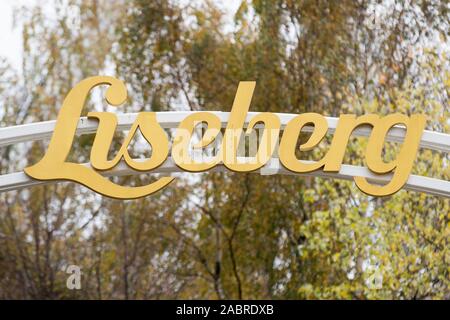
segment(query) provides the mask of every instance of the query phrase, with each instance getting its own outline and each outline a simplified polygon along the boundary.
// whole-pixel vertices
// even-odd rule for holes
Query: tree
[[[101,197],[82,187],[67,183],[0,194],[0,296],[7,298],[112,298],[138,299],[161,298],[359,298],[449,298],[448,251],[450,204],[448,199],[406,191],[384,198],[372,198],[360,193],[351,182],[282,176],[260,176],[256,174],[205,173],[184,176],[158,194],[142,199],[123,202]],[[251,111],[293,112],[315,112],[335,116],[344,113],[426,113],[430,117],[427,128],[448,133],[450,77],[448,62],[449,8],[447,1],[407,1],[394,4],[388,1],[335,1],[243,0],[231,22],[215,2],[207,1],[194,5],[164,0],[144,1],[69,0],[23,10],[20,21],[24,28],[24,64],[20,77],[3,63],[0,97],[4,107],[0,120],[3,125],[54,119],[65,95],[76,82],[91,75],[112,73],[130,85],[130,96],[125,111],[196,110],[229,111],[239,80],[257,80]],[[15,162],[34,163],[46,151],[44,142],[2,149],[2,173],[16,171]],[[449,179],[448,155],[421,150],[413,174]],[[83,267],[82,290],[72,291],[65,289],[66,274],[61,269],[70,263]],[[353,137],[347,149],[345,163],[361,165],[367,140]],[[78,162],[87,162],[93,135],[76,140],[71,157]],[[153,175],[118,178],[119,183],[134,185],[148,183]],[[85,110],[107,108],[96,91]],[[319,159],[327,149],[328,139],[321,148],[301,155],[309,159]],[[385,160],[396,156],[396,144],[386,143]],[[141,142],[137,136],[133,149],[135,157],[143,155]],[[123,138],[119,133],[114,141],[118,145]],[[25,97],[16,94],[25,91]]]

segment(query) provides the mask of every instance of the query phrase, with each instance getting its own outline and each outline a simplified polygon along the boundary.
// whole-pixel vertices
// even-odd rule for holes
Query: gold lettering
[[[203,148],[211,144],[215,139],[219,132],[220,134],[221,123],[219,118],[213,114],[206,112],[198,112],[187,117],[182,121],[176,131],[172,148],[172,156],[177,166],[187,171],[194,172],[199,172],[208,170],[215,166],[219,161],[219,157],[217,155],[208,161],[197,162],[192,159],[189,154],[189,146],[195,126],[204,121],[208,126],[206,131],[199,142],[192,148]]]
[[[66,161],[72,145],[81,113],[88,95],[93,88],[100,85],[109,85],[105,98],[113,107],[121,104],[127,99],[127,92],[124,83],[112,77],[91,77],[82,81],[71,90],[63,102],[47,152],[37,164],[24,168],[27,175],[39,180],[69,180],[78,182],[97,192],[110,197],[122,199],[131,199],[146,196],[163,188],[171,182],[174,178],[164,177],[148,185],[137,187],[128,187],[115,184],[97,172],[114,168],[123,160],[131,168],[138,171],[149,171],[163,164],[169,153],[169,141],[166,133],[158,123],[154,112],[143,112],[139,113],[121,147],[113,159],[108,160],[108,155],[117,125],[117,118],[114,113],[104,112],[89,112],[88,118],[97,119],[99,123],[90,156],[91,167]],[[305,173],[320,169],[329,172],[338,172],[341,168],[348,142],[353,131],[358,127],[367,125],[372,127],[366,151],[365,158],[368,169],[377,174],[392,174],[391,180],[385,185],[371,184],[365,177],[354,177],[354,181],[360,190],[370,195],[379,196],[391,195],[401,189],[408,180],[419,145],[426,120],[425,115],[413,115],[409,117],[399,114],[388,115],[382,118],[373,114],[357,117],[353,115],[341,115],[327,154],[317,162],[308,162],[298,159],[296,154],[299,135],[304,127],[309,124],[315,127],[309,139],[299,147],[299,151],[308,151],[319,145],[328,132],[328,122],[322,115],[315,113],[306,113],[297,116],[288,122],[282,136],[279,149],[280,160],[284,167],[294,172]],[[244,81],[239,84],[222,141],[218,138],[221,131],[221,122],[218,116],[208,112],[193,113],[181,121],[175,133],[172,150],[172,156],[176,165],[186,171],[199,172],[211,169],[222,161],[224,166],[230,170],[238,172],[248,172],[256,170],[265,165],[273,155],[278,142],[280,130],[280,118],[275,114],[266,112],[258,114],[251,119],[245,132],[247,136],[254,133],[258,124],[263,126],[260,142],[255,156],[247,157],[243,162],[238,156],[238,149],[255,87],[255,81]],[[402,124],[407,128],[404,140],[395,160],[384,163],[382,155],[385,139],[390,129],[398,124]],[[138,129],[152,148],[151,157],[141,161],[131,158],[128,148]],[[191,156],[190,149],[202,149],[211,145],[215,140],[221,149],[215,154],[199,161]],[[197,143],[190,147],[193,133],[199,123],[204,123],[208,126]]]
[[[307,172],[311,172],[320,168],[326,163],[327,156],[320,161],[312,163],[306,163],[298,159],[297,159],[295,151],[299,135],[304,126],[310,123],[314,124],[314,130],[306,143],[302,144],[300,147],[300,151],[309,151],[319,144],[326,134],[328,129],[328,124],[325,118],[319,114],[315,113],[307,113],[297,116],[288,122],[284,131],[280,145],[280,149],[279,154],[281,163],[288,169],[294,172],[304,173]]]
[[[243,130],[243,126],[249,109],[255,86],[255,81],[244,81],[239,84],[233,104],[228,122],[223,139],[221,151],[223,164],[230,170],[237,172],[247,172],[256,170],[262,167],[271,157],[275,148],[280,128],[280,120],[276,115],[269,113],[260,113],[251,120],[245,134],[250,134],[257,123],[264,123],[264,129],[260,145],[255,158],[245,162],[238,161],[237,153]]]
[[[67,162],[66,159],[70,151],[75,134],[78,122],[87,97],[91,89],[100,85],[110,85],[106,93],[106,100],[112,105],[116,106],[121,104],[126,101],[127,95],[126,86],[121,81],[111,77],[105,77],[97,76],[83,80],[72,89],[64,100],[63,105],[59,113],[54,131],[47,151],[43,158],[36,164],[24,169],[26,174],[38,180],[70,180],[80,183],[97,192],[110,197],[122,199],[130,199],[142,197],[153,193],[161,189],[170,183],[174,179],[170,177],[164,177],[159,179],[155,182],[145,186],[133,187],[120,186],[112,182],[92,169],[76,163]]]
[[[362,191],[370,195],[377,196],[384,196],[391,195],[400,190],[408,180],[417,152],[426,121],[426,116],[422,115],[412,115],[409,119],[406,115],[396,114],[386,116],[382,119],[377,119],[374,124],[372,133],[369,140],[366,152],[366,160],[368,168],[372,171],[379,174],[385,174],[393,171],[393,176],[390,182],[382,186],[370,184],[365,177],[355,177],[354,180],[358,188]],[[390,128],[397,124],[404,124],[406,127],[406,134],[401,148],[395,160],[385,164],[382,158],[382,151],[386,135]]]
[[[402,188],[407,181],[416,155],[426,120],[425,115],[413,115],[409,118],[400,114],[394,114],[381,118],[376,115],[365,115],[358,118],[354,115],[341,115],[329,150],[324,158],[319,161],[311,163],[306,163],[298,159],[295,154],[298,137],[301,130],[305,125],[310,123],[314,124],[314,130],[308,141],[300,147],[300,151],[307,151],[317,146],[326,134],[328,127],[325,118],[317,114],[311,113],[297,116],[287,124],[280,145],[280,160],[287,169],[296,172],[309,172],[322,168],[328,172],[336,172],[340,170],[350,135],[358,126],[369,125],[373,127],[366,150],[366,162],[369,169],[378,174],[387,174],[393,172],[392,180],[387,184],[382,186],[370,184],[365,177],[355,177],[354,181],[360,190],[368,194],[376,196],[385,196],[393,194]],[[396,159],[388,163],[384,162],[381,155],[387,133],[396,124],[404,124],[406,128],[406,133],[402,147]]]
[[[165,131],[161,128],[156,120],[156,114],[153,112],[142,112],[138,114],[136,119],[119,151],[116,155],[113,160],[107,160],[108,153],[114,134],[117,124],[117,118],[114,113],[102,112],[89,112],[87,118],[95,118],[99,120],[99,125],[91,151],[90,159],[93,167],[98,170],[108,170],[115,167],[123,158],[127,165],[133,169],[139,171],[148,171],[156,168],[162,164],[167,158],[169,151],[169,143]],[[143,161],[135,161],[129,154],[128,147],[139,128],[144,138],[152,146],[152,153],[150,158]]]

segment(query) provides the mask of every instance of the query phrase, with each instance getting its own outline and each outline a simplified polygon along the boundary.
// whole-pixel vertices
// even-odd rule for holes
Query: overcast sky
[[[6,57],[9,61],[14,67],[19,68],[21,61],[21,31],[17,28],[13,28],[13,7],[19,5],[28,5],[34,2],[34,0],[0,0],[0,56]]]

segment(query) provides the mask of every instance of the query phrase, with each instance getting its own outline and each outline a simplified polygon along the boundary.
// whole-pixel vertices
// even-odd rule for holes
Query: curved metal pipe
[[[277,174],[282,174],[331,178],[351,180],[356,176],[365,177],[376,183],[388,182],[392,175],[375,175],[368,168],[349,165],[342,165],[341,170],[337,173],[324,172],[320,170],[311,173],[301,174],[289,171],[282,166],[277,158],[273,158],[264,167],[257,171],[264,175]],[[3,128],[0,128],[0,147],[22,142],[41,140],[51,138],[56,122],[55,120]],[[403,189],[417,191],[450,198],[450,182],[416,175],[411,175]],[[40,181],[32,179],[22,172],[17,172],[0,176],[0,192],[24,188],[30,186],[48,184],[53,181]],[[426,130],[422,136],[420,147],[448,153],[450,152],[450,135]],[[185,117],[194,112],[157,112],[157,120],[163,128],[176,128]],[[98,125],[97,121],[82,117],[79,121],[77,131],[78,135],[95,133]],[[135,121],[137,113],[129,113],[127,114],[117,114],[118,120],[117,130],[128,130]],[[131,169],[122,162],[113,169],[102,173],[106,176],[117,176],[142,174]],[[150,173],[165,173],[184,172],[175,165],[172,159],[168,158],[164,164]],[[401,142],[406,130],[400,126],[396,126],[389,131],[386,141]],[[352,135],[365,137],[370,135],[371,129],[368,125],[355,129]],[[277,113],[280,119],[282,128],[297,114]],[[334,134],[339,118],[326,117],[329,126],[328,133]],[[211,112],[220,118],[223,127],[225,127],[229,117],[230,112]],[[254,112],[249,112],[246,119],[245,126],[258,113]],[[227,170],[222,164],[209,171],[223,171]],[[314,128],[310,126],[304,128],[305,132],[311,132]]]

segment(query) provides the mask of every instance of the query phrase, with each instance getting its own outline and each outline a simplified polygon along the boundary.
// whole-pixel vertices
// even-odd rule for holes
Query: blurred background
[[[374,198],[361,193],[352,182],[314,178],[225,173],[181,174],[170,186],[155,194],[139,200],[121,201],[105,198],[75,183],[62,183],[0,194],[0,299],[288,299],[450,299],[450,253],[448,249],[450,234],[450,199],[403,190],[390,197]],[[257,80],[251,111],[296,113],[315,112],[332,117],[344,113],[408,114],[425,112],[429,117],[426,129],[449,133],[450,55],[450,4],[448,0],[343,0],[337,1],[287,0],[199,1],[177,0],[95,0],[0,1],[0,127],[55,119],[66,94],[78,81],[93,75],[113,75],[127,82],[130,100],[116,112],[192,110],[230,110],[239,80]],[[48,141],[18,144],[0,149],[0,174],[19,171],[43,157]],[[446,180],[450,180],[449,155],[421,149],[412,173]],[[351,138],[344,163],[363,165],[367,139]],[[77,162],[88,162],[93,134],[76,139],[70,158]],[[96,89],[84,111],[114,110],[103,101],[102,89]],[[81,267],[81,289],[71,290],[67,287],[67,265]],[[144,185],[156,178],[152,173],[114,180],[125,185]],[[304,155],[309,159],[319,159],[327,149],[327,140],[320,147]],[[399,145],[386,143],[384,160],[394,159]],[[135,141],[134,156],[139,157],[149,152]],[[117,152],[122,136],[118,134],[110,154]]]

